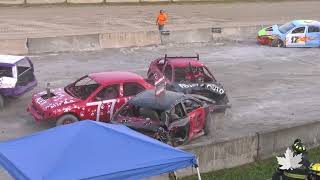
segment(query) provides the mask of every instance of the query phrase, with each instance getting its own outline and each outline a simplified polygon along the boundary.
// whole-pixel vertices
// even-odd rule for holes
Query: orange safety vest
[[[157,24],[160,25],[164,25],[166,23],[167,19],[167,15],[164,13],[160,14],[162,13],[160,13],[157,18]]]

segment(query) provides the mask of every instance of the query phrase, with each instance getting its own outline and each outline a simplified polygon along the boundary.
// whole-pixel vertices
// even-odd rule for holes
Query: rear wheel
[[[66,114],[64,115],[63,115],[59,118],[58,119],[56,123],[56,126],[64,125],[73,123],[79,121],[77,117],[71,114]]]
[[[0,93],[0,110],[4,108],[4,98]]]
[[[274,47],[283,47],[284,45],[283,41],[279,39],[273,39],[271,43],[271,46]]]

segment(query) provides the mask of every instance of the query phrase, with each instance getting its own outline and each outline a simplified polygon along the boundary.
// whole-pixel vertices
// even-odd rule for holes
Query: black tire
[[[206,118],[206,120],[204,130],[205,135],[208,136],[212,135],[212,129],[213,131],[212,126],[212,125],[214,121],[213,116],[212,117],[211,113],[209,113]]]
[[[273,39],[271,43],[271,46],[274,47],[283,47],[284,45],[285,44],[281,41],[283,40],[277,39]]]
[[[63,115],[59,118],[58,119],[56,123],[56,126],[65,125],[65,124],[69,124],[79,121],[79,119],[75,116],[71,114],[66,114],[64,115]]]
[[[4,107],[4,98],[0,93],[0,109],[1,111]]]

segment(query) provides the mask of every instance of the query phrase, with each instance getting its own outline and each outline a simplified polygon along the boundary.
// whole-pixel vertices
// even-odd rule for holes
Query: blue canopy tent
[[[90,179],[94,180],[111,179],[118,180],[125,179],[134,180],[154,176],[192,166],[197,167],[196,157],[192,154],[172,147],[134,131],[122,125],[115,125],[86,120],[71,124],[53,128],[24,137],[4,142],[0,142],[0,163],[15,179],[24,180],[61,180],[66,179],[70,180],[77,179]]]

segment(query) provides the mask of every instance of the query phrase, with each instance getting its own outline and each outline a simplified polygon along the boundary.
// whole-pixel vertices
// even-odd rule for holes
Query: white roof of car
[[[0,55],[0,63],[10,64],[14,64],[19,61],[25,58],[25,56],[21,56],[5,55]]]

